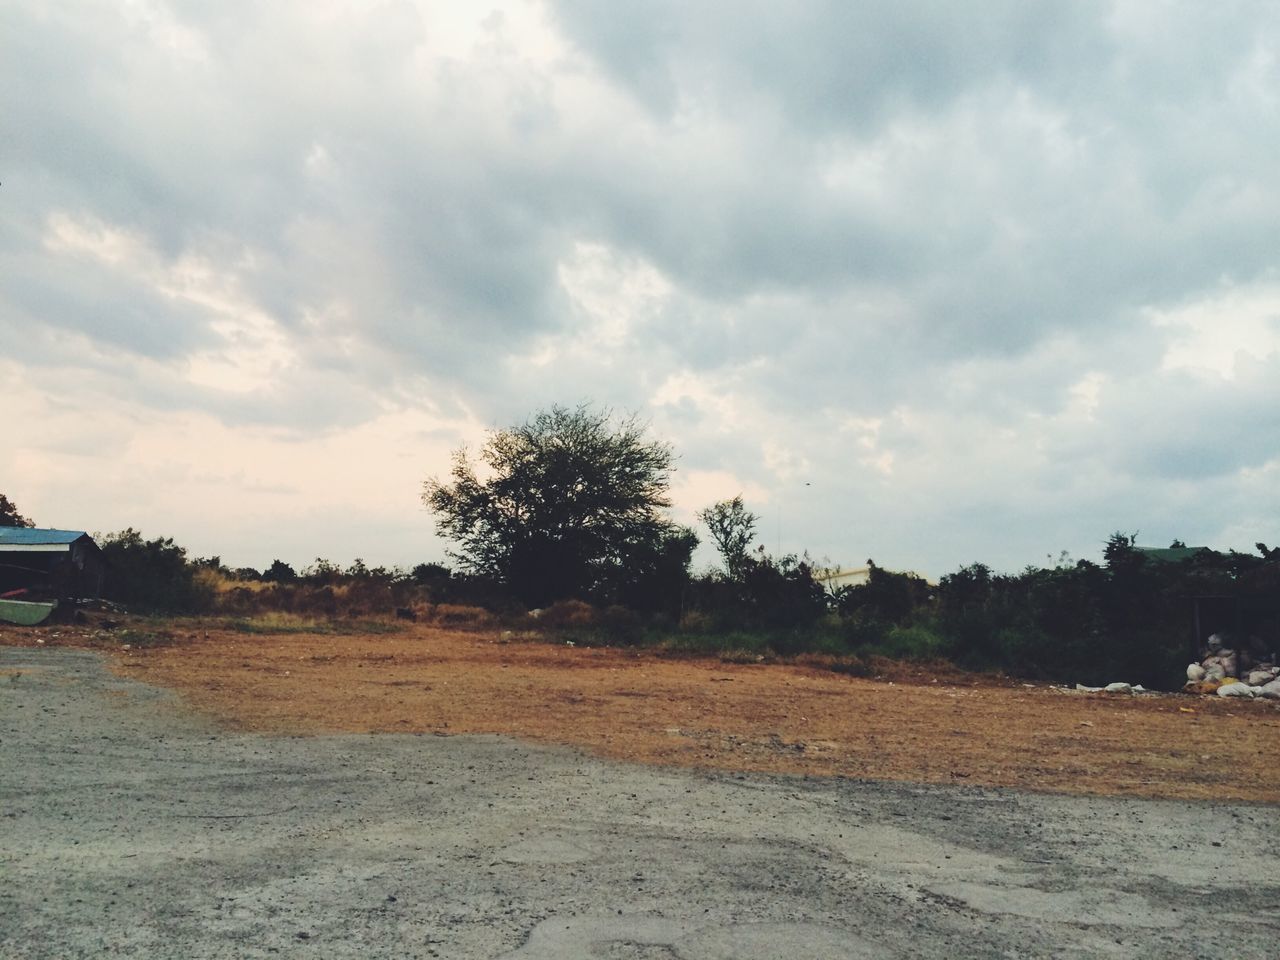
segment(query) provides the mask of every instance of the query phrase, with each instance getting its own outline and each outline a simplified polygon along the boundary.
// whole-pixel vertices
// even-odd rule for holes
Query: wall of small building
[[[19,589],[29,590],[34,595],[52,599],[69,598],[97,599],[101,595],[104,567],[101,555],[91,543],[73,543],[64,551],[0,551],[0,594]]]

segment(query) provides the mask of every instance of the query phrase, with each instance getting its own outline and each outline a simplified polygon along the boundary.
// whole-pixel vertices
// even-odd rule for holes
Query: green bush
[[[923,625],[893,626],[881,641],[872,647],[872,652],[894,659],[907,660],[929,660],[947,656],[948,645],[944,638],[932,629]]]
[[[103,593],[106,597],[138,610],[171,613],[193,613],[211,609],[215,590],[206,578],[196,576],[196,568],[187,562],[186,551],[170,538],[144,539],[138,531],[130,529],[98,538],[106,564]]]

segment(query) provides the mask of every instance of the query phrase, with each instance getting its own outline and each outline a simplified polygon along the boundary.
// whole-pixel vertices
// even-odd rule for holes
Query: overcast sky
[[[0,21],[0,490],[42,525],[107,532],[130,526],[239,566],[315,559],[407,565],[444,556],[420,497],[422,479],[447,472],[450,451],[550,404],[589,401],[643,418],[678,451],[677,516],[741,492],[758,515],[767,548],[940,575],[976,559],[1010,571],[1060,554],[1097,559],[1109,532],[1248,550],[1280,534],[1280,4],[1261,2],[857,2],[320,2],[6,1]]]

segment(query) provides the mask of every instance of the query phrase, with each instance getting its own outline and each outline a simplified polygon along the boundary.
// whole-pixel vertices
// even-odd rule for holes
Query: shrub
[[[699,610],[693,610],[684,613],[679,620],[678,629],[683,633],[708,633],[713,627],[713,619],[709,614]]]
[[[929,627],[921,625],[894,626],[881,641],[874,645],[875,652],[894,659],[921,660],[935,659],[946,654],[947,644],[941,636]]]
[[[483,607],[443,603],[430,606],[425,617],[430,621],[444,626],[461,627],[479,627],[491,625],[495,620],[494,614]]]
[[[613,605],[606,608],[600,616],[599,624],[601,631],[608,642],[631,646],[640,643],[644,636],[644,622],[636,612],[620,605]]]
[[[541,612],[537,619],[540,625],[549,629],[581,628],[595,625],[599,619],[598,612],[591,605],[579,600],[562,600],[553,604]]]
[[[138,531],[128,529],[98,539],[107,565],[103,592],[108,598],[140,610],[174,613],[190,613],[210,609],[214,595],[213,578],[217,577],[216,570],[201,569],[201,577],[197,580],[195,568],[187,562],[186,551],[170,538],[144,539]]]

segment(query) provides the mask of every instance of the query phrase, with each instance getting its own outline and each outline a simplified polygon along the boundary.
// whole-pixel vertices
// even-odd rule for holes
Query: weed
[[[828,665],[828,669],[834,672],[861,678],[870,677],[874,672],[871,665],[861,657],[854,655],[835,659]]]
[[[271,612],[252,617],[233,618],[221,622],[222,627],[236,632],[253,634],[324,633],[329,633],[329,621],[305,617],[296,614]]]
[[[493,613],[483,607],[459,604],[440,603],[431,605],[427,610],[424,619],[443,626],[456,627],[489,627],[497,620]]]
[[[225,620],[219,624],[222,628],[248,634],[272,635],[305,633],[346,635],[365,634],[385,634],[396,633],[401,629],[400,625],[383,620],[363,618],[335,619],[320,619],[285,613],[267,613],[258,616]]]
[[[135,627],[131,627],[117,632],[110,638],[112,645],[116,643],[142,649],[157,648],[174,644],[178,638],[173,632],[167,629],[154,629]]]
[[[721,652],[719,656],[721,662],[732,664],[752,664],[763,663],[770,659],[766,654],[750,650],[738,649],[732,649]]]

